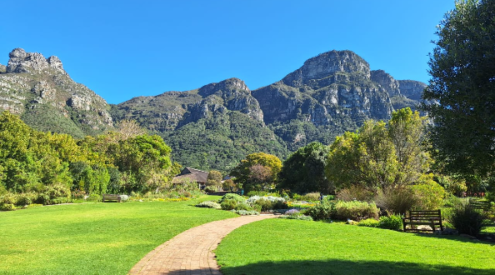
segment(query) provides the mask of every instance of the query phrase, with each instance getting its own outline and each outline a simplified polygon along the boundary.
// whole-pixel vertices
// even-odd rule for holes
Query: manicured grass
[[[159,245],[176,235],[192,227],[212,221],[236,216],[232,212],[193,207],[194,201],[184,202],[100,203],[48,206],[12,212],[0,212],[0,274],[125,274],[145,255]],[[217,199],[217,197],[207,199]]]
[[[230,233],[221,243],[215,253],[223,274],[228,275],[247,274],[268,274],[272,275],[309,274],[409,274],[413,275],[424,274],[495,274],[495,245],[491,243],[483,243],[456,236],[421,235],[374,228],[360,227],[351,225],[276,219],[270,219],[246,225]]]

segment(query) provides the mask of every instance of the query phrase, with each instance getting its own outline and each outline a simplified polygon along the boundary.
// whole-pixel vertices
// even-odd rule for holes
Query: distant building
[[[173,178],[172,183],[175,184],[180,184],[186,181],[194,182],[198,183],[198,185],[200,189],[204,189],[205,188],[208,176],[208,172],[207,172],[189,167],[187,167],[182,170],[181,174]]]

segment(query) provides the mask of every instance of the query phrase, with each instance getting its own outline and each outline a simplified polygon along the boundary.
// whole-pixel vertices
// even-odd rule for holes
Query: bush
[[[206,201],[202,202],[196,205],[196,207],[203,207],[208,208],[221,209],[221,205],[216,202],[212,201]]]
[[[33,203],[36,199],[37,197],[36,193],[23,193],[18,195],[16,205],[20,206],[29,205]]]
[[[272,210],[273,208],[272,202],[270,200],[263,198],[262,198],[255,201],[255,204],[261,206],[261,211],[265,211]]]
[[[483,221],[485,217],[482,212],[482,211],[474,209],[473,207],[468,204],[461,203],[457,205],[454,209],[450,218],[452,225],[457,229],[459,233],[464,234],[475,236],[479,235],[483,226]]]
[[[312,217],[312,219],[317,221],[320,220],[326,220],[331,218],[333,210],[334,210],[334,204],[329,202],[321,202],[306,210],[305,213],[306,214]]]
[[[234,209],[237,210],[243,210],[250,211],[254,209],[249,205],[245,203],[240,203],[236,205]]]
[[[432,175],[422,175],[419,184],[414,185],[410,187],[413,190],[417,197],[417,203],[416,207],[422,210],[432,210],[439,209],[443,202],[445,196],[445,192],[444,188],[434,181]]]
[[[402,218],[398,215],[392,215],[388,217],[384,216],[380,217],[379,226],[381,228],[395,230],[399,231],[402,230],[403,226]]]
[[[223,200],[220,205],[222,210],[233,210],[236,206],[239,203],[236,200],[232,199],[225,199],[227,200]]]
[[[10,204],[11,203],[7,204],[0,204],[0,211],[12,211],[16,209],[14,205],[15,204]]]
[[[241,210],[230,210],[233,212],[240,215],[259,215],[260,213],[256,211],[252,210],[251,211]]]
[[[312,192],[314,193],[308,193],[300,197],[301,200],[308,201],[319,201],[320,199],[320,193],[316,192]]]
[[[209,186],[205,187],[204,191],[207,193],[212,193],[217,192],[216,187],[212,186]]]
[[[374,219],[370,218],[370,219],[361,220],[357,225],[359,226],[372,227],[378,227],[380,223],[380,222]]]
[[[101,196],[97,194],[93,193],[94,194],[90,194],[88,198],[85,200],[95,202],[100,202],[101,200]]]
[[[382,209],[392,214],[405,214],[409,210],[414,208],[417,204],[418,200],[414,192],[410,189],[406,187],[397,187],[395,188],[391,188],[379,190],[375,198],[375,203]]]
[[[0,197],[0,205],[5,204],[11,204],[15,205],[17,202],[17,198],[18,198],[15,194],[11,193],[6,193],[5,195],[1,196]]]
[[[231,193],[226,193],[219,201],[219,203],[221,203],[226,200],[233,200],[237,202],[246,202],[246,199],[243,197],[237,194]]]
[[[347,201],[355,201],[353,200],[362,201],[371,201],[373,198],[373,192],[372,192],[365,188],[359,185],[354,185],[350,187],[343,189],[338,192],[336,197],[338,200]]]
[[[335,205],[335,219],[345,220],[349,219],[358,221],[364,219],[373,218],[378,219],[379,210],[375,204],[376,203],[372,203],[357,201],[351,201],[347,202],[343,201],[338,201]]]
[[[450,194],[446,196],[443,202],[444,207],[453,207],[458,204],[462,202],[461,201],[459,198],[452,194]]]

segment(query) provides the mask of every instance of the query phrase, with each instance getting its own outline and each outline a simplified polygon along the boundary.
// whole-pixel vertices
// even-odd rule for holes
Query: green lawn
[[[426,275],[441,274],[473,274],[482,275],[495,274],[495,245],[491,243],[482,243],[478,241],[471,241],[464,237],[424,235],[405,233],[382,229],[353,226],[342,224],[275,219],[271,219],[249,224],[237,229],[226,237],[219,246],[216,253],[223,274],[228,275],[240,274],[255,275],[268,274],[272,275],[309,274],[381,274],[392,275],[397,274]]]
[[[159,245],[176,235],[192,227],[212,221],[237,216],[231,212],[192,207],[193,201],[186,202],[94,203],[48,206],[12,212],[0,212],[0,274],[125,274],[145,255]]]

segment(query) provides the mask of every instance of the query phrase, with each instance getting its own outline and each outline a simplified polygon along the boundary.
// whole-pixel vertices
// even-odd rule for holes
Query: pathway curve
[[[169,275],[221,275],[213,250],[215,250],[222,239],[233,230],[243,225],[253,222],[269,218],[274,218],[274,215],[261,215],[257,216],[245,216],[212,222],[195,227],[185,231],[159,246],[148,254],[130,270],[129,274],[152,275],[152,274]]]

